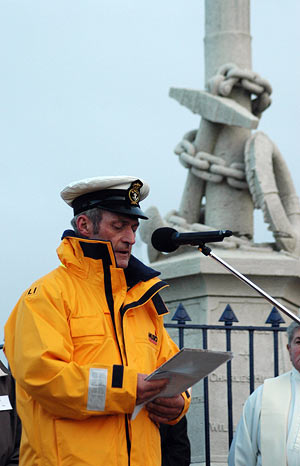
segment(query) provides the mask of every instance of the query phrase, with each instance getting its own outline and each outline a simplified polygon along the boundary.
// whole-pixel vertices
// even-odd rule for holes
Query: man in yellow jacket
[[[151,401],[167,384],[168,380],[146,381],[145,377],[177,352],[178,348],[168,335],[163,325],[163,317],[168,311],[158,292],[167,285],[157,277],[159,273],[141,263],[131,253],[140,219],[146,218],[138,203],[148,195],[149,187],[143,180],[127,177],[96,177],[72,183],[61,192],[61,197],[74,209],[73,230],[65,231],[57,253],[62,265],[34,283],[24,293],[10,316],[5,328],[5,351],[16,383],[18,412],[22,422],[22,435],[20,457],[20,466],[159,466],[161,462],[159,423],[176,423],[184,416],[190,401],[188,392],[169,398],[159,397]],[[134,420],[130,417],[136,405],[146,403]]]

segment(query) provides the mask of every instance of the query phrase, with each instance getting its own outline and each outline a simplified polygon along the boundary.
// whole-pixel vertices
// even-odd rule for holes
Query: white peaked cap
[[[131,176],[112,176],[108,177],[98,177],[88,178],[78,181],[73,182],[66,186],[60,193],[62,198],[69,206],[73,207],[75,215],[90,209],[96,207],[126,215],[134,216],[146,219],[147,218],[140,208],[139,202],[146,198],[149,192],[149,186],[144,180]]]

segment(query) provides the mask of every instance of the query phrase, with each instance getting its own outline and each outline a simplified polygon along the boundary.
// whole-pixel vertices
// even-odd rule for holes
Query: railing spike
[[[270,324],[272,324],[272,326],[278,326],[283,323],[285,323],[285,321],[275,306],[274,306],[265,323]]]
[[[177,308],[174,315],[171,320],[181,321],[182,322],[191,321],[191,319],[182,303],[180,303]]]
[[[230,324],[231,324],[234,322],[239,322],[237,318],[230,305],[228,304],[227,304],[219,320],[219,322],[224,322]]]

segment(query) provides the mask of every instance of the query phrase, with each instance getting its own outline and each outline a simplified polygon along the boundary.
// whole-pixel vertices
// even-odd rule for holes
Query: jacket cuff
[[[108,387],[107,394],[107,403],[106,410],[114,412],[122,412],[128,414],[132,413],[134,409],[136,403],[137,385],[137,374],[136,370],[130,369],[129,367],[120,365],[113,365],[112,368],[111,379],[109,382],[110,386]]]

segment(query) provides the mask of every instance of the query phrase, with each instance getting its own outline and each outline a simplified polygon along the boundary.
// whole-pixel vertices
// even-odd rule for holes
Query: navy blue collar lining
[[[161,274],[157,271],[149,267],[144,264],[138,259],[135,256],[131,255],[128,266],[124,271],[126,279],[127,285],[132,288],[133,286],[140,281],[147,281]]]
[[[80,236],[75,233],[76,232],[70,229],[68,229],[64,231],[62,235],[61,240],[62,240],[66,237],[70,237],[81,238]]]

